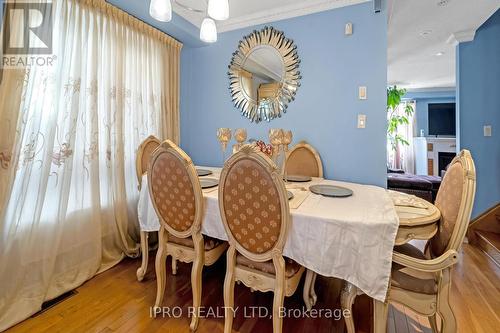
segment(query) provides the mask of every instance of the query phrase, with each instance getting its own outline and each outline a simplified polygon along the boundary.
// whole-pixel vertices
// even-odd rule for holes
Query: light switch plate
[[[358,96],[359,94],[359,99],[362,100],[366,100],[367,98],[367,87],[365,86],[360,86],[359,89]]]
[[[492,127],[491,125],[487,125],[483,127],[483,132],[485,137],[491,137],[492,135]]]
[[[345,35],[348,36],[352,35],[353,33],[353,25],[350,21],[349,23],[346,23],[345,28]]]
[[[366,115],[362,114],[358,114],[358,121],[357,128],[362,129],[364,129],[366,126]]]

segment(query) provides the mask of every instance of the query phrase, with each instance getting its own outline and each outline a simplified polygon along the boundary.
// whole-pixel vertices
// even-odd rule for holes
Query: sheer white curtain
[[[0,121],[5,132],[0,133],[0,147],[2,167],[0,174],[0,205],[2,209],[0,215],[0,331],[38,311],[43,301],[53,298],[79,285],[97,273],[114,265],[126,255],[135,256],[140,250],[135,239],[136,225],[137,180],[135,176],[135,155],[137,147],[144,138],[151,134],[175,140],[176,133],[172,133],[178,124],[164,124],[179,119],[167,93],[176,69],[166,59],[177,55],[181,45],[171,46],[128,23],[105,4],[98,8],[96,1],[58,0],[53,2],[52,16],[54,20],[53,49],[57,59],[53,66],[31,67],[24,71],[5,71],[0,88]]]
[[[405,172],[413,174],[415,173],[415,167],[414,138],[416,135],[416,122],[415,111],[409,117],[407,114],[408,124],[400,124],[398,127],[397,134],[407,141],[409,145],[399,144],[395,152],[388,141],[387,147],[388,151],[388,165],[392,168],[399,169],[403,169]],[[409,105],[415,110],[415,101],[404,101],[397,107],[396,114],[400,116],[405,115],[405,108]]]

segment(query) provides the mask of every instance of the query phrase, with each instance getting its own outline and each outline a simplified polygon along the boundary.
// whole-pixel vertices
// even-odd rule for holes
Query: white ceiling
[[[455,87],[455,46],[450,36],[457,33],[472,33],[494,13],[500,6],[500,0],[389,0],[388,35],[388,83],[400,85],[409,89],[422,88]],[[436,56],[440,52],[444,53],[440,56]]]
[[[230,18],[225,21],[217,21],[217,27],[219,32],[223,32],[251,26],[309,14],[364,2],[372,0],[229,0],[230,12]],[[174,0],[173,8],[175,12],[199,28],[204,14],[190,12],[176,5]],[[189,7],[199,9],[206,9],[205,1],[201,0],[175,0],[180,3]]]

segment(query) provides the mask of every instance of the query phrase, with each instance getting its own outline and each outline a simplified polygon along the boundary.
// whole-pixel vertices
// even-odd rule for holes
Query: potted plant
[[[409,144],[406,138],[399,134],[398,131],[399,126],[409,124],[409,117],[411,117],[414,111],[412,105],[408,103],[404,106],[403,113],[399,108],[402,98],[406,93],[406,89],[401,89],[396,86],[387,88],[387,111],[388,117],[387,138],[395,155],[395,160],[396,168],[400,168],[401,164],[400,161],[399,146],[402,145],[408,146]]]

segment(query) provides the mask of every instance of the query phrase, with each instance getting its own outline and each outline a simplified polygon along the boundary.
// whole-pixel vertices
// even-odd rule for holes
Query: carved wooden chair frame
[[[143,169],[143,165],[149,166],[149,161],[154,151],[161,143],[159,139],[153,135],[150,135],[140,144],[137,151],[136,160],[136,173],[138,181],[138,188],[140,192],[142,185],[142,179],[143,175],[147,173],[147,167]],[[140,230],[140,235],[141,257],[141,266],[138,268],[136,273],[138,281],[142,281],[147,271],[149,256],[149,236],[150,232]],[[151,150],[151,154],[146,154],[146,148],[151,146],[153,144],[155,149]]]
[[[220,177],[219,188],[219,207],[224,227],[229,239],[229,248],[227,252],[227,265],[224,286],[225,324],[224,333],[231,333],[234,313],[230,311],[234,306],[234,282],[241,282],[253,290],[265,292],[274,291],[273,314],[273,332],[282,332],[282,319],[278,311],[283,305],[285,295],[290,297],[296,290],[304,270],[304,266],[290,278],[285,278],[285,262],[283,256],[283,250],[291,220],[287,194],[281,174],[270,158],[259,152],[250,145],[245,145],[226,162]],[[278,192],[280,202],[282,219],[279,236],[273,248],[264,253],[259,254],[251,252],[244,248],[234,236],[229,227],[225,214],[224,203],[225,183],[227,175],[234,165],[242,160],[251,160],[263,167],[271,176],[274,185]],[[248,259],[258,262],[273,261],[276,274],[275,276],[236,263],[236,257],[237,251]]]
[[[323,166],[321,158],[318,152],[315,148],[305,141],[301,141],[298,143],[289,150],[286,154],[286,166],[288,166],[289,160],[289,159],[296,150],[301,149],[306,149],[310,151],[314,157],[315,158],[318,169],[318,177],[322,179],[324,175],[323,170]]]
[[[464,171],[464,184],[456,222],[447,246],[442,254],[438,256],[434,256],[429,245],[432,239],[426,245],[425,252],[431,259],[419,259],[394,251],[393,256],[393,262],[400,265],[417,271],[437,273],[437,292],[431,295],[410,291],[393,286],[389,286],[387,297],[385,302],[374,301],[374,332],[386,332],[387,326],[388,304],[394,302],[407,306],[419,314],[428,317],[433,332],[451,333],[457,331],[456,319],[450,303],[451,279],[451,267],[458,262],[458,252],[466,234],[469,223],[475,195],[476,181],[476,173],[474,164],[469,150],[462,150],[453,160],[450,165],[460,163]],[[352,285],[348,285],[343,291],[341,298],[342,308],[351,309],[358,289]],[[352,316],[345,321],[349,333],[355,332],[354,324]],[[438,331],[436,317],[438,313],[441,318],[442,328]]]
[[[155,307],[160,307],[163,300],[166,282],[166,258],[169,254],[172,258],[172,271],[175,276],[177,268],[176,265],[177,260],[187,263],[193,262],[191,277],[193,300],[193,307],[195,310],[192,316],[190,327],[192,331],[196,330],[199,320],[199,308],[201,304],[202,282],[202,270],[203,266],[209,266],[215,263],[224,252],[227,247],[227,243],[223,242],[211,250],[205,250],[203,236],[201,233],[201,227],[204,211],[204,200],[202,190],[195,167],[190,157],[181,149],[170,140],[166,140],[156,149],[150,161],[149,169],[151,170],[156,160],[163,154],[171,154],[180,161],[186,169],[191,183],[193,187],[195,212],[194,220],[190,228],[181,232],[176,230],[165,222],[153,199],[153,205],[160,221],[159,240],[159,245],[155,263],[157,286],[157,291]],[[195,248],[174,243],[168,241],[169,234],[179,238],[185,238],[192,237]],[[152,183],[153,185],[152,172],[148,173],[148,181],[150,194],[153,198]]]

